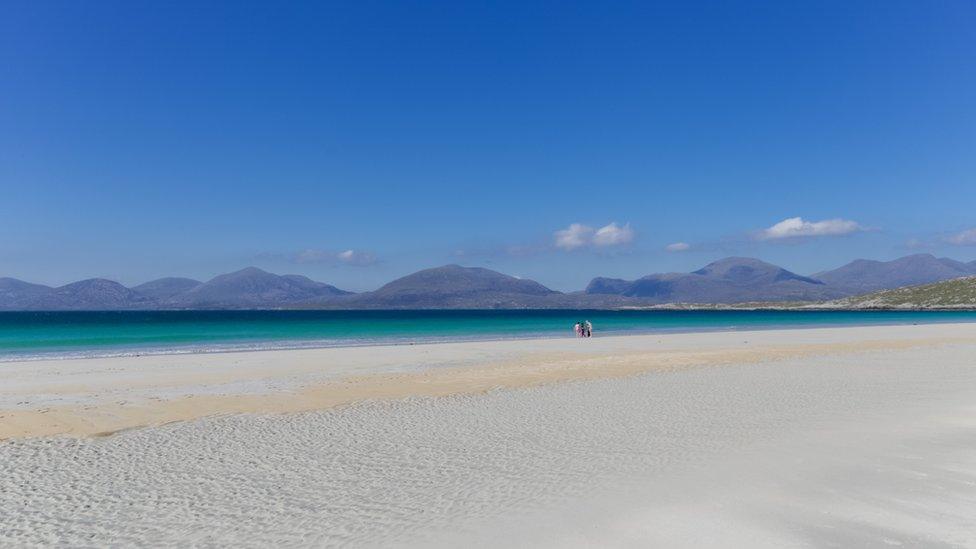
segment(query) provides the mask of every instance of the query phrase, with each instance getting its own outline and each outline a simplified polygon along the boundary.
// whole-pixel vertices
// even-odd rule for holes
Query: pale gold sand
[[[958,343],[976,343],[976,324],[929,325],[622,336],[578,340],[574,338],[318,349],[15,362],[0,364],[0,439],[57,435],[89,436],[109,434],[120,430],[222,414],[247,413],[288,413],[324,409],[365,400],[478,393],[497,388],[511,388],[577,380],[624,377],[650,371],[779,360],[810,356],[929,347]]]

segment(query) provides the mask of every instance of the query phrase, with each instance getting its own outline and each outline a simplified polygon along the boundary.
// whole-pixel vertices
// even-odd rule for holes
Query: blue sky
[[[917,251],[976,260],[976,208],[976,5],[971,2],[592,2],[376,2],[264,4],[100,2],[6,2],[0,17],[0,275],[56,284],[98,275],[133,284],[164,275],[209,276],[250,265],[306,275],[359,291],[420,268],[447,263],[486,266],[564,289],[579,289],[594,275],[633,277],[660,271],[687,271],[726,255],[752,255],[806,274],[861,258],[889,259]]]

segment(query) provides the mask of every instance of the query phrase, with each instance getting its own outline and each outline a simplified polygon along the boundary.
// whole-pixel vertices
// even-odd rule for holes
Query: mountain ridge
[[[838,297],[842,295],[820,281],[794,273],[785,269],[754,258],[730,257],[715,261],[691,273],[663,273],[647,275],[633,281],[601,278],[592,279],[585,292],[592,294],[600,293],[645,299],[653,303],[729,303],[764,300],[773,301],[799,300],[808,301]]]
[[[866,309],[976,309],[976,276],[968,276],[933,283],[879,291],[864,295],[847,298],[826,304],[840,307]]]
[[[0,311],[83,310],[260,309],[300,308],[307,309],[421,309],[618,308],[655,306],[665,304],[714,304],[794,302],[824,302],[869,292],[861,288],[883,286],[881,290],[912,286],[901,282],[934,279],[938,281],[976,274],[976,261],[966,263],[924,254],[916,254],[890,261],[856,260],[836,269],[805,276],[755,258],[727,256],[689,273],[654,273],[632,280],[595,276],[584,290],[564,293],[551,289],[536,281],[519,278],[481,267],[468,267],[452,264],[425,269],[397,278],[375,290],[357,294],[296,274],[277,275],[251,266],[204,281],[177,277],[160,278],[128,288],[116,282],[100,278],[78,281],[55,288],[11,278],[0,278]]]
[[[276,308],[281,306],[290,305],[325,296],[334,296],[349,295],[350,293],[324,283],[319,283],[301,275],[278,275],[264,271],[256,267],[247,267],[240,270],[216,276],[209,280],[163,302],[162,304],[179,308]]]
[[[888,261],[880,261],[859,259],[835,269],[814,274],[813,277],[850,294],[866,293],[875,291],[936,282],[976,274],[976,262],[966,263],[946,258],[937,258],[931,254],[915,254]]]
[[[79,281],[55,288],[34,284],[11,278],[0,278],[0,310],[50,311],[73,310],[131,310],[279,308],[303,303],[309,300],[352,295],[329,284],[314,281],[302,275],[276,275],[254,267],[247,268],[217,276],[205,282],[187,278],[169,277],[154,280],[128,288],[114,281],[96,278]]]
[[[549,297],[564,294],[550,289],[535,281],[522,279],[480,267],[463,267],[454,263],[419,271],[394,280],[373,291],[360,294],[345,301],[343,305],[373,308],[520,308],[528,306],[543,306]]]
[[[178,277],[165,277],[131,287],[132,290],[155,299],[167,299],[186,291],[203,283],[194,279]]]

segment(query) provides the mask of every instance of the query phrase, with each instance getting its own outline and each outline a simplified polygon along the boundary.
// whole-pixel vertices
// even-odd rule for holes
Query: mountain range
[[[884,290],[826,303],[824,305],[829,308],[884,309],[971,309],[976,308],[976,276],[969,276],[927,284],[911,286],[888,290]]]
[[[483,268],[470,268],[457,265],[448,265],[441,267],[423,270],[395,280],[372,292],[363,293],[344,301],[344,305],[360,308],[400,309],[419,308],[509,308],[544,307],[549,299],[562,293],[550,289],[535,281],[516,278]]]
[[[816,279],[799,275],[777,266],[752,258],[731,257],[714,262],[692,273],[676,273],[652,274],[633,281],[603,278],[595,278],[584,291],[589,294],[610,294],[636,298],[655,303],[733,303],[751,301],[800,301],[829,299],[844,296],[844,292]]]
[[[976,274],[976,261],[967,264],[947,258],[936,258],[929,254],[915,254],[887,262],[859,259],[831,271],[817,273],[811,276],[831,286],[853,295],[900,287],[926,284]]]
[[[966,263],[919,253],[888,262],[859,260],[830,271],[804,276],[757,259],[736,257],[721,259],[691,273],[652,274],[633,280],[595,277],[583,291],[567,293],[552,290],[535,281],[517,278],[487,269],[450,265],[424,270],[402,277],[370,292],[354,293],[299,275],[278,275],[253,267],[221,275],[204,282],[186,278],[164,278],[129,287],[104,279],[87,279],[55,288],[8,278],[0,278],[0,310],[139,310],[316,308],[339,309],[407,309],[610,308],[678,303],[723,304],[748,302],[825,301],[881,290],[942,281],[976,274],[976,262]]]

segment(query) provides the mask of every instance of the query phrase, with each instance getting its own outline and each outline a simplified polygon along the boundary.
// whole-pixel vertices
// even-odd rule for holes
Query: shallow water
[[[563,335],[572,336],[572,324],[586,318],[593,323],[596,335],[651,332],[753,329],[795,327],[960,322],[976,321],[976,312],[968,311],[646,311],[508,310],[504,311],[234,311],[0,312],[0,360],[82,356],[108,356],[153,353],[178,353],[235,350],[314,347],[410,342],[491,339]]]

